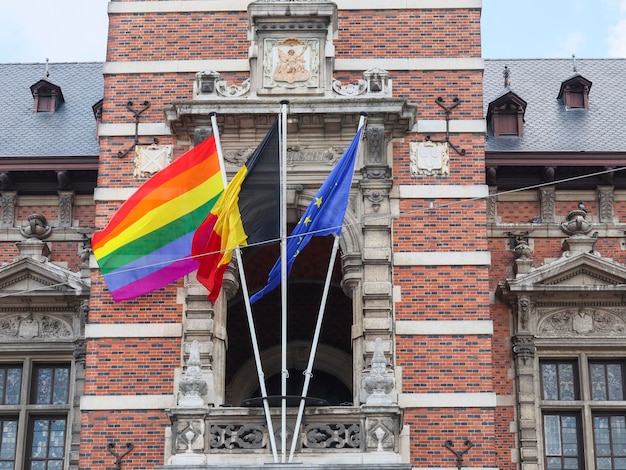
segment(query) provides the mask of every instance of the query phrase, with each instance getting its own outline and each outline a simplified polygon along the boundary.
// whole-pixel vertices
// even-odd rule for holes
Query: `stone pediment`
[[[48,261],[35,260],[31,258],[23,258],[0,267],[0,296],[3,300],[0,307],[0,311],[5,311],[28,304],[49,304],[53,301],[56,307],[61,302],[66,304],[75,303],[79,300],[87,299],[89,295],[90,285],[89,281],[81,278],[80,275]]]
[[[541,293],[552,294],[562,293],[566,295],[573,292],[597,293],[605,296],[611,293],[621,296],[622,293],[626,293],[626,266],[607,258],[602,257],[595,253],[581,253],[571,257],[563,257],[551,263],[546,264],[533,270],[527,274],[506,280],[499,290],[501,294]]]

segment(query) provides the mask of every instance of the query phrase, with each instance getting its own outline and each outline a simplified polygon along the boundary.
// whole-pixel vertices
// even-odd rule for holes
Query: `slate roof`
[[[44,157],[99,156],[99,146],[96,134],[96,120],[93,113],[92,106],[102,99],[104,91],[103,63],[52,63],[48,65],[49,76],[45,77],[46,63],[0,64],[0,157]],[[65,101],[54,113],[33,113],[34,101],[29,87],[44,78],[61,88]]]
[[[626,90],[623,83],[626,78],[626,59],[575,59],[576,72],[574,72],[574,60],[568,59],[485,59],[484,80],[484,118],[489,104],[505,92],[503,72],[506,65],[510,71],[510,90],[527,102],[522,138],[504,137],[494,138],[490,128],[485,143],[487,152],[626,152]],[[592,82],[589,95],[589,110],[575,109],[567,110],[557,98],[562,82],[570,78],[577,73]]]

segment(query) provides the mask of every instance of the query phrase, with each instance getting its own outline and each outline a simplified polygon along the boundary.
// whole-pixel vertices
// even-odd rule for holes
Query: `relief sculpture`
[[[278,55],[279,61],[274,71],[274,80],[279,81],[284,81],[290,84],[309,80],[310,74],[306,68],[306,63],[304,57],[307,47],[306,45],[301,45],[297,50],[293,47],[278,47]]]

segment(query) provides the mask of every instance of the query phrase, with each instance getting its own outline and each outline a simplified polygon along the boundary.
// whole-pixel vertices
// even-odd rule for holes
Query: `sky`
[[[573,54],[580,58],[626,58],[626,0],[483,0],[481,21],[484,58],[570,58]],[[0,17],[0,63],[13,63],[56,62],[101,62],[105,60],[108,22],[107,9],[108,0],[26,0],[8,1],[4,0]]]

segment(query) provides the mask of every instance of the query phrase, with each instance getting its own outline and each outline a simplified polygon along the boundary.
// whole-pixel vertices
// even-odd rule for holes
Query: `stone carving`
[[[308,448],[331,448],[335,449],[342,448],[359,448],[361,441],[361,426],[357,423],[347,424],[337,423],[331,424],[315,424],[305,426],[304,435],[303,447]]]
[[[173,147],[170,145],[159,145],[155,143],[147,146],[143,145],[137,145],[135,148],[136,159],[135,157],[134,177],[139,179],[149,177],[167,166],[173,159]]]
[[[410,142],[410,167],[412,176],[431,176],[435,175],[448,176],[450,172],[449,163],[449,152],[447,142],[440,142],[426,141],[424,142]]]
[[[15,217],[15,211],[17,203],[17,192],[2,192],[2,216],[1,225],[7,227],[12,227],[14,223]]]
[[[374,352],[368,373],[364,374],[363,383],[363,388],[367,395],[366,404],[387,405],[392,403],[390,393],[394,388],[395,382],[393,376],[387,368],[387,360],[384,354],[382,340],[379,336],[375,341]]]
[[[178,421],[176,433],[176,449],[177,453],[182,452],[193,452],[194,450],[198,450],[202,451],[204,448],[204,440],[205,424],[203,419],[184,419]]]
[[[519,358],[525,366],[528,361],[533,359],[537,349],[534,342],[533,338],[529,336],[516,336],[512,338],[513,346],[513,351],[517,358]]]
[[[202,373],[199,349],[198,341],[194,340],[191,345],[190,354],[187,363],[187,369],[179,384],[180,399],[179,397],[179,407],[202,407],[206,405],[201,395],[206,395],[208,388],[207,381],[203,378]]]
[[[316,38],[299,39],[291,37],[283,40],[276,38],[268,38],[264,40],[263,79],[263,88],[274,88],[278,87],[291,88],[317,88],[319,84],[319,54],[320,40]]]
[[[526,296],[520,296],[517,301],[517,305],[518,319],[520,330],[528,330],[528,326],[531,308],[531,301],[530,297]]]
[[[23,236],[27,238],[44,239],[50,236],[52,232],[52,228],[48,224],[46,218],[41,214],[36,213],[28,216],[28,224],[24,226],[20,227],[20,232]]]
[[[302,82],[306,81],[310,76],[304,56],[308,48],[307,46],[294,39],[291,39],[277,45],[276,49],[278,56],[278,62],[275,67],[273,77],[275,81],[284,82],[291,84],[297,81]]]
[[[389,194],[387,190],[373,190],[367,189],[363,191],[364,196],[369,200],[372,205],[373,212],[378,212],[380,208],[381,204]]]
[[[574,310],[564,310],[547,316],[542,320],[538,326],[538,333],[547,336],[604,336],[623,335],[626,331],[626,324],[620,316],[614,313],[604,311],[582,308]]]
[[[72,327],[67,323],[57,318],[32,314],[25,316],[14,316],[5,318],[0,321],[0,337],[7,339],[23,339],[27,340],[36,339],[65,339],[74,337]]]
[[[209,432],[209,447],[212,449],[260,449],[267,447],[266,430],[264,425],[256,424],[244,424],[240,425],[232,424],[227,425],[211,425]]]
[[[366,80],[361,79],[355,84],[349,84],[345,85],[339,80],[334,79],[332,83],[332,87],[335,92],[340,95],[345,96],[356,96],[361,95],[366,93],[368,89]]]
[[[561,223],[561,230],[569,235],[580,235],[588,233],[592,230],[592,226],[586,219],[586,211],[578,209],[570,212],[567,217],[567,220]]]
[[[74,193],[71,191],[65,191],[63,192],[59,192],[59,223],[61,227],[70,227],[72,224],[73,215],[72,213],[74,198]]]
[[[393,430],[394,423],[392,419],[388,418],[380,418],[369,418],[366,420],[367,432],[367,448],[378,452],[394,450],[395,444],[395,438]]]
[[[366,145],[367,150],[366,159],[366,164],[380,164],[386,160],[386,154],[384,144],[385,131],[383,126],[374,126],[368,127],[365,131]]]
[[[238,86],[233,84],[229,86],[226,81],[222,79],[216,81],[215,85],[215,89],[218,94],[227,97],[238,97],[242,96],[246,94],[250,91],[251,87],[251,83],[250,79],[244,80],[241,85]]]
[[[12,190],[14,187],[13,180],[10,173],[8,172],[3,172],[1,173],[0,174],[0,190],[3,191]]]
[[[554,187],[540,188],[540,197],[541,221],[548,223],[554,222],[555,204],[556,196]]]
[[[614,213],[614,187],[599,187],[598,190],[598,201],[600,222],[606,222],[610,223],[613,221]]]

